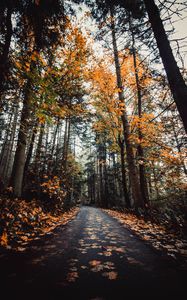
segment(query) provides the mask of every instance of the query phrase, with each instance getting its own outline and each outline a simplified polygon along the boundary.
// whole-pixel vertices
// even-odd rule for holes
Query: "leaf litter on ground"
[[[146,221],[143,217],[139,217],[132,213],[126,213],[115,210],[109,209],[104,209],[104,211],[116,219],[122,224],[126,226],[136,233],[139,237],[145,241],[150,243],[152,246],[158,250],[162,250],[175,260],[180,261],[181,268],[187,268],[187,239],[181,238],[178,234],[174,232],[169,230],[165,225],[161,223],[160,225],[154,222],[150,221]]]
[[[29,202],[24,200],[16,199],[0,199],[0,204],[1,208],[0,213],[0,246],[8,249],[12,249],[20,252],[25,250],[30,242],[37,239],[46,234],[50,234],[56,227],[60,225],[64,225],[74,218],[77,214],[79,210],[79,207],[75,207],[68,210],[69,211],[56,210],[55,213],[45,212],[35,199]]]

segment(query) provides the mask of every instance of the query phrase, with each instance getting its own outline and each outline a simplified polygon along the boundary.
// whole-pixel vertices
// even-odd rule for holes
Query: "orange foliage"
[[[67,212],[63,212],[56,209],[55,214],[49,213],[44,212],[42,208],[35,199],[30,202],[28,202],[19,199],[15,199],[13,204],[11,199],[0,199],[0,204],[2,208],[0,212],[0,219],[3,226],[4,230],[0,238],[0,245],[9,248],[13,248],[18,251],[24,251],[26,248],[30,241],[51,231],[58,225],[65,224],[70,220],[75,217],[79,210],[77,207],[73,208]]]

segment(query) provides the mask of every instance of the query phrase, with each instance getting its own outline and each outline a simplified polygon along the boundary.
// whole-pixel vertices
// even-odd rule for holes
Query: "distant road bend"
[[[5,253],[0,253],[1,291],[1,295],[6,295],[0,299],[31,299],[70,300],[72,299],[89,300],[128,299],[143,298],[150,299],[154,296],[163,298],[174,295],[174,299],[183,299],[182,296],[185,290],[185,280],[183,272],[177,269],[174,262],[164,255],[154,250],[138,238],[130,231],[100,209],[89,207],[82,207],[76,218],[65,226],[58,227],[53,233],[47,235],[43,238],[32,243],[26,252],[9,254]]]

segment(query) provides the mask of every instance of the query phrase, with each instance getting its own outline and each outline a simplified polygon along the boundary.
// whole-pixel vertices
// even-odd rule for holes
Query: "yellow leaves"
[[[49,197],[52,198],[54,194],[61,198],[61,200],[66,196],[66,192],[62,187],[61,189],[62,183],[59,177],[57,176],[55,176],[51,179],[49,179],[41,184],[41,187],[43,187],[43,191],[44,193],[48,193]]]
[[[179,165],[181,164],[181,160],[180,153],[172,151],[169,149],[162,149],[160,152],[160,156],[163,158],[166,163],[175,165]]]
[[[104,122],[100,121],[96,121],[95,124],[94,122],[92,127],[95,131],[99,132],[103,132],[106,128],[106,126]]]
[[[2,236],[0,238],[0,245],[6,247],[8,244],[8,236],[6,231],[4,229]]]
[[[23,73],[22,75],[27,74],[29,74],[31,71],[31,66],[32,62],[36,62],[42,65],[42,66],[46,66],[46,63],[41,54],[40,55],[37,51],[33,51],[31,55],[29,55],[21,56],[21,55],[16,57],[14,63],[16,67],[19,71]]]
[[[27,62],[25,64],[25,69],[28,73],[30,69],[30,64],[31,63]]]
[[[49,109],[49,105],[46,103],[42,103],[41,106],[42,109],[45,110]]]
[[[39,117],[38,115],[38,120],[40,124],[45,124],[46,120],[46,117],[44,115],[40,115]]]
[[[124,110],[125,106],[125,103],[120,102],[119,105],[119,106],[122,110],[122,107]]]
[[[119,88],[115,88],[115,92],[118,93],[124,92],[123,91],[123,89]]]
[[[22,70],[22,63],[21,65],[20,61],[15,61],[15,66],[20,70]]]
[[[34,61],[34,62],[38,61],[43,65],[41,66],[46,66],[46,63],[41,54],[37,51],[33,51],[33,52],[30,57],[29,59],[30,61]]]
[[[119,53],[121,64],[121,69],[123,80],[124,86],[128,86],[133,92],[136,87],[135,69],[134,62],[133,54],[131,53],[130,52],[127,48],[125,53],[123,52]],[[153,80],[151,74],[148,69],[146,65],[145,65],[141,62],[141,58],[139,56],[137,52],[136,54],[136,62],[137,68],[136,66],[136,71],[138,74],[139,80],[141,83],[141,87],[144,88],[152,84]]]
[[[114,123],[117,125],[119,124],[119,120],[117,116],[115,115],[113,115],[113,119],[112,117]]]
[[[150,148],[155,146],[155,143],[159,138],[162,132],[162,124],[155,122],[150,121],[154,118],[154,114],[148,114],[144,113],[144,115],[143,113],[140,119],[140,117],[136,115],[130,118],[130,124],[133,132],[131,135],[131,142],[137,145],[141,144],[143,148]],[[139,129],[141,132],[142,137],[140,140],[139,135]]]

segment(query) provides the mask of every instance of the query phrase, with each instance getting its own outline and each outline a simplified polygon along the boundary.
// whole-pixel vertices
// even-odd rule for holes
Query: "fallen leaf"
[[[116,280],[118,275],[118,273],[113,271],[109,272],[106,272],[102,274],[103,276],[108,278],[110,280]]]
[[[101,261],[97,260],[93,260],[88,263],[93,267],[94,267],[101,264]]]
[[[67,281],[70,282],[75,282],[78,277],[79,277],[77,272],[69,272],[67,275]]]
[[[8,236],[6,231],[4,231],[0,239],[0,244],[3,246],[7,246],[8,242]]]

